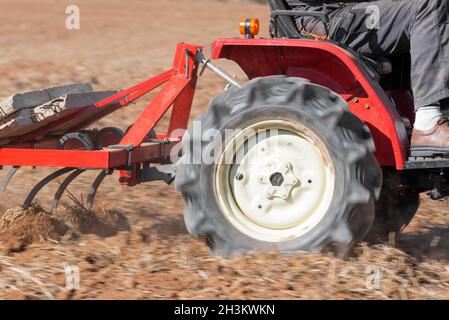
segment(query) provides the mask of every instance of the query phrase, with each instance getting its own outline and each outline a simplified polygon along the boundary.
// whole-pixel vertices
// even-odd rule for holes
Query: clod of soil
[[[0,239],[6,240],[8,251],[13,252],[19,252],[25,250],[27,246],[33,243],[41,243],[49,241],[59,241],[61,236],[66,232],[68,228],[63,223],[41,208],[37,206],[35,206],[25,209],[20,208],[20,207],[8,210],[0,217]]]
[[[55,214],[50,213],[38,206],[33,206],[26,209],[20,207],[8,210],[0,217],[0,240],[6,241],[6,247],[9,252],[20,252],[25,250],[29,245],[34,243],[59,242],[78,237],[84,234],[96,234],[103,237],[115,235],[117,232],[129,230],[129,226],[126,217],[118,213],[104,210],[97,214],[76,206],[64,209]]]

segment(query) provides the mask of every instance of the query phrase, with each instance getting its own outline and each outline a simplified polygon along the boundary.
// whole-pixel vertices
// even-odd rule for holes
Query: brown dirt
[[[60,236],[65,233],[63,226],[54,218],[40,208],[38,207],[34,207],[24,210],[20,208],[11,209],[6,211],[1,218],[0,223],[0,238],[7,239],[6,245],[9,253],[16,252],[20,252],[25,250],[27,246],[33,243],[42,243],[48,241],[52,241],[59,240]]]
[[[97,212],[89,211],[79,206],[68,207],[53,214],[38,206],[34,206],[26,209],[19,207],[7,210],[0,218],[0,239],[7,239],[6,244],[7,253],[21,252],[27,249],[28,245],[42,243],[66,243],[67,241],[79,239],[86,234],[94,234],[100,237],[109,237],[114,236],[121,231],[129,231],[129,225],[126,217],[119,213],[103,209]]]
[[[234,257],[228,260],[212,257],[203,243],[187,235],[182,218],[183,201],[171,185],[152,183],[129,188],[119,186],[116,177],[107,179],[100,189],[94,212],[88,212],[75,206],[66,196],[59,211],[53,215],[36,207],[24,211],[8,209],[17,207],[34,184],[51,170],[23,168],[17,174],[6,193],[0,194],[0,299],[25,298],[89,299],[110,298],[176,298],[355,299],[359,298],[402,299],[449,299],[449,240],[447,202],[432,202],[423,195],[421,208],[412,224],[388,244],[373,246],[361,245],[356,250],[357,255],[345,261],[326,254],[297,254],[286,256],[273,253]],[[176,42],[183,41],[207,44],[221,36],[236,36],[239,18],[249,16],[260,16],[263,30],[267,30],[268,8],[264,5],[237,2],[181,0],[158,1],[128,0],[125,7],[119,0],[77,1],[81,9],[81,30],[69,31],[64,28],[65,7],[72,2],[52,0],[9,2],[0,0],[5,13],[0,22],[0,98],[19,91],[73,82],[93,82],[97,90],[124,88],[159,72],[170,66]],[[203,113],[210,99],[225,87],[207,71],[199,82],[191,118]],[[99,122],[97,127],[112,126],[126,128],[140,112],[148,99],[120,111]],[[95,172],[85,172],[69,189],[80,200],[95,176]],[[64,268],[68,265],[79,267],[81,287],[75,291],[67,289]],[[39,194],[39,205],[47,209],[58,184],[54,183]],[[379,287],[370,285],[371,272],[381,272]],[[233,73],[241,74],[233,63],[219,62]]]

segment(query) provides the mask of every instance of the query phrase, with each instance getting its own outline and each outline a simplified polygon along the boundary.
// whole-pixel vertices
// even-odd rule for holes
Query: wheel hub
[[[277,172],[270,176],[270,181],[272,185],[278,187],[282,185],[284,181],[284,178],[282,174],[278,172]]]
[[[247,128],[233,138],[227,145],[221,157],[227,159],[241,156],[235,164],[218,166],[216,186],[220,201],[225,213],[230,221],[244,232],[251,234],[255,237],[271,241],[278,241],[292,237],[297,237],[311,229],[325,214],[332,198],[333,188],[333,166],[323,148],[321,142],[310,138],[313,134],[308,132],[309,137],[301,134],[307,129],[297,129],[296,124],[291,126],[285,121],[272,120],[265,122],[261,122]],[[247,132],[257,132],[262,129],[267,130],[275,127],[276,133],[251,135]]]
[[[261,166],[261,171],[263,172],[259,177],[258,181],[260,185],[266,186],[264,195],[267,199],[271,199],[278,198],[286,200],[290,195],[293,189],[294,188],[299,185],[299,179],[293,174],[292,165],[290,162],[286,162],[278,164],[274,161],[269,161],[265,166]]]

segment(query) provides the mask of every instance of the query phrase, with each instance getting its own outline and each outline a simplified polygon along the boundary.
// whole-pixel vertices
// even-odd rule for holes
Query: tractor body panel
[[[305,78],[314,83],[327,87],[342,96],[348,103],[351,111],[367,124],[371,131],[376,145],[376,156],[379,163],[383,166],[393,166],[400,170],[405,168],[408,155],[409,142],[405,125],[391,98],[382,88],[374,77],[352,53],[329,42],[310,40],[284,39],[219,39],[213,43],[212,54],[212,59],[218,59],[222,58],[234,61],[240,66],[250,79],[272,75],[285,75]],[[401,105],[411,103],[408,101],[400,101]],[[406,96],[395,93],[396,97]]]

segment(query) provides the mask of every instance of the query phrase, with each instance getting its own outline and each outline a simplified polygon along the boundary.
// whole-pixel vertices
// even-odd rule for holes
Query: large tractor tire
[[[380,197],[376,203],[376,215],[374,223],[367,237],[368,242],[373,243],[379,243],[389,240],[392,233],[397,234],[401,232],[411,221],[415,215],[420,205],[420,195],[419,191],[406,184],[402,183],[401,178],[399,173],[386,169],[383,175],[383,185]]]
[[[326,88],[311,83],[304,79],[281,76],[270,76],[249,81],[241,88],[233,87],[219,95],[210,103],[208,112],[189,128],[183,140],[183,156],[178,163],[176,185],[186,201],[184,215],[186,226],[190,234],[204,238],[214,254],[228,256],[234,253],[250,251],[319,251],[329,244],[344,248],[363,238],[370,228],[374,219],[374,203],[380,192],[382,181],[382,172],[373,154],[374,145],[369,129],[355,116],[349,112],[346,101]],[[203,156],[214,154],[214,161],[198,161],[199,151]],[[202,135],[195,133],[200,126]]]

